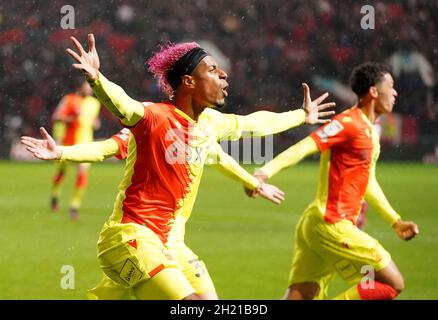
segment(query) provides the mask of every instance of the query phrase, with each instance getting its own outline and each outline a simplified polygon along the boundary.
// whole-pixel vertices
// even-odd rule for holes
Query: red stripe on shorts
[[[159,272],[161,271],[166,267],[162,264],[161,264],[148,273],[149,276],[152,277],[158,273]]]

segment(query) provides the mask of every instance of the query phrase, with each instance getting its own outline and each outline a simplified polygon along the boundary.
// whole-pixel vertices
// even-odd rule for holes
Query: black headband
[[[169,83],[174,90],[181,84],[181,76],[189,74],[192,72],[203,58],[209,54],[203,49],[199,47],[196,47],[189,51],[176,62],[171,70],[167,74],[166,78]]]

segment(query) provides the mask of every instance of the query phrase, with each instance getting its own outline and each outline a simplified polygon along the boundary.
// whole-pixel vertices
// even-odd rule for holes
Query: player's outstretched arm
[[[335,111],[323,111],[336,105],[333,102],[323,103],[328,96],[328,92],[324,94],[312,101],[310,95],[310,90],[307,84],[303,84],[304,96],[302,108],[286,112],[278,113],[266,111],[260,111],[247,115],[243,116],[228,114],[220,114],[216,117],[222,117],[217,128],[219,139],[227,139],[236,140],[246,135],[255,136],[264,136],[277,133],[282,132],[291,128],[299,126],[305,123],[310,124],[322,124],[330,121],[322,118],[333,115]]]
[[[307,137],[287,149],[278,155],[272,160],[256,171],[256,176],[266,176],[267,179],[273,176],[283,169],[292,166],[296,164],[308,156],[315,153],[319,151],[319,150],[314,140],[311,137]]]
[[[122,88],[106,79],[99,71],[100,65],[99,57],[95,45],[94,34],[88,34],[88,44],[89,50],[85,51],[81,44],[76,38],[72,36],[71,39],[76,48],[78,53],[69,48],[65,51],[77,62],[73,64],[74,68],[82,71],[85,75],[93,90],[101,103],[107,107],[110,112],[122,121],[126,126],[132,126],[142,119],[144,114],[144,108],[141,103],[129,97]]]
[[[59,160],[75,162],[97,162],[118,154],[119,152],[119,146],[115,140],[109,139],[103,141],[86,143],[70,146],[58,146],[52,137],[47,132],[44,128],[40,127],[40,132],[43,139],[37,139],[32,137],[24,136],[21,137],[21,143],[25,145],[27,150],[40,160]]]
[[[41,160],[58,160],[62,157],[62,152],[61,147],[57,145],[55,141],[47,132],[42,126],[40,129],[40,133],[43,139],[37,139],[32,137],[26,136],[21,136],[21,143],[26,146],[26,150],[33,154],[33,156]]]
[[[250,174],[244,169],[229,155],[223,151],[219,144],[217,144],[209,155],[209,158],[206,163],[216,169],[223,174],[244,185],[244,187],[258,194],[262,197],[279,205],[284,199],[284,192],[275,186],[268,184],[258,182],[260,181]]]
[[[89,162],[87,163],[99,162],[116,155],[120,153],[119,145],[115,140],[110,138],[102,141],[91,142],[79,144],[71,146],[61,146],[62,154],[60,160],[80,163]]]
[[[406,221],[402,220],[399,214],[393,209],[382,190],[376,178],[375,173],[375,168],[371,168],[369,181],[366,192],[365,199],[389,224],[395,231],[399,237],[403,240],[409,240],[415,237],[419,232],[418,226],[414,222],[410,221]]]
[[[315,153],[319,151],[319,150],[314,140],[310,137],[307,137],[297,143],[281,153],[276,157],[255,172],[254,177],[258,179],[260,182],[264,182],[277,173],[283,169],[296,164],[308,156]],[[245,193],[249,196],[255,198],[257,195],[257,193],[245,187]]]

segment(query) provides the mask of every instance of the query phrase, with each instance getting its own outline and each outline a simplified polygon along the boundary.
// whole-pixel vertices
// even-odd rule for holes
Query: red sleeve
[[[116,134],[111,137],[114,141],[115,140],[119,147],[119,152],[116,156],[118,159],[123,160],[127,158],[128,150],[129,136],[130,132],[129,129],[125,128],[121,130]]]
[[[317,145],[320,152],[322,153],[336,145],[348,142],[354,129],[353,122],[342,122],[340,118],[334,119],[317,130],[311,133],[310,137],[314,140]]]

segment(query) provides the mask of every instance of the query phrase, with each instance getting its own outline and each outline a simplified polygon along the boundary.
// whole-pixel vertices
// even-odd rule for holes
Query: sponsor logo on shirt
[[[118,137],[123,141],[127,141],[129,139],[129,135],[130,133],[129,129],[125,128],[121,130],[117,135],[117,137]]]
[[[317,136],[320,137],[323,142],[327,142],[328,137],[334,136],[344,129],[344,128],[341,123],[337,120],[333,120],[327,125],[316,132]]]

